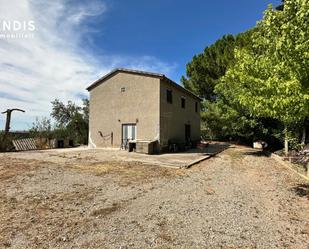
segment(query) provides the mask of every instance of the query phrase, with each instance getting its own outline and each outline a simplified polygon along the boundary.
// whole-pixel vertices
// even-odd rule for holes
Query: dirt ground
[[[308,248],[309,234],[309,184],[273,160],[249,148],[233,146],[223,152],[188,169],[176,169],[145,165],[139,162],[129,161],[100,161],[98,154],[81,151],[43,153],[20,153],[0,154],[0,248],[160,248]]]
[[[185,152],[177,153],[167,153],[151,155],[136,153],[129,153],[126,151],[118,148],[94,149],[89,149],[86,147],[69,148],[65,149],[59,149],[24,152],[15,153],[14,155],[6,154],[15,158],[28,159],[34,159],[43,160],[55,163],[72,163],[72,161],[77,160],[80,162],[88,161],[87,162],[95,163],[105,161],[115,161],[138,162],[149,165],[157,165],[167,167],[181,168],[190,165],[195,162],[208,158],[217,153],[227,148],[229,145],[225,143],[215,142],[211,142],[207,147],[198,149],[192,149]]]

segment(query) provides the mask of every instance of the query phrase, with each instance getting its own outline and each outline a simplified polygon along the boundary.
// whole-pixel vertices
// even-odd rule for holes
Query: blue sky
[[[137,0],[129,1],[118,0],[106,2],[109,8],[109,12],[105,17],[103,23],[102,32],[96,34],[92,37],[97,41],[95,46],[99,45],[97,52],[101,53],[135,56],[151,55],[171,65],[175,66],[170,75],[174,80],[178,81],[185,71],[185,65],[191,59],[194,54],[199,53],[207,46],[211,44],[225,34],[236,34],[244,31],[254,26],[257,20],[261,19],[263,12],[270,3],[276,5],[281,2],[274,0],[237,0],[233,1],[223,0],[212,1],[208,0],[194,0],[188,1],[182,0],[178,1],[174,0],[159,0],[153,1]]]
[[[87,96],[85,89],[91,82],[116,67],[124,67],[163,73],[177,82],[185,72],[186,63],[190,61],[194,54],[202,52],[205,47],[211,44],[225,34],[236,34],[244,31],[254,26],[261,17],[268,4],[278,5],[280,0],[219,0],[215,1],[205,0],[193,0],[189,1],[179,0],[90,0],[86,1],[72,0],[55,0],[51,1],[39,0],[0,0],[0,21],[35,21],[35,29],[32,38],[6,39],[0,37],[0,106],[2,111],[8,108],[21,108],[26,109],[26,113],[16,113],[13,118],[12,129],[29,129],[36,117],[49,116],[51,108],[50,102],[55,98],[65,101],[70,100],[80,103],[80,99]],[[0,114],[0,128],[4,127],[4,116]]]

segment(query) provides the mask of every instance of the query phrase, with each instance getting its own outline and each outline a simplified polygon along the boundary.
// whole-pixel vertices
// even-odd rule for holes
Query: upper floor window
[[[167,103],[172,103],[172,90],[166,90]]]
[[[195,112],[198,112],[198,102],[195,102]]]
[[[186,104],[186,99],[183,97],[181,97],[181,108],[185,108]]]
[[[126,90],[126,88],[125,87],[121,87],[121,92],[125,92]]]

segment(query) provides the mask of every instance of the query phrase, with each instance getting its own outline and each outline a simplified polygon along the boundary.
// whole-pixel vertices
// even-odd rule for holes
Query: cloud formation
[[[80,104],[81,97],[87,96],[86,87],[96,79],[116,67],[125,67],[145,70],[160,71],[166,73],[173,69],[174,65],[170,65],[161,61],[154,57],[147,55],[135,58],[117,55],[113,56],[103,56],[97,57],[90,51],[85,50],[83,44],[85,36],[90,36],[93,31],[90,21],[101,21],[109,10],[104,2],[95,0],[83,1],[55,0],[51,1],[41,0],[0,0],[0,21],[6,20],[35,21],[34,37],[26,39],[19,38],[13,39],[0,38],[0,112],[9,108],[20,108],[25,109],[27,113],[15,113],[12,129],[26,129],[30,127],[36,116],[49,116],[51,108],[50,102],[56,98],[64,101],[71,100]],[[4,125],[4,116],[0,115],[0,130]]]

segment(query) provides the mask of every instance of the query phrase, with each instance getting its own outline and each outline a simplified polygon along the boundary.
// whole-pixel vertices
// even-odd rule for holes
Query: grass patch
[[[0,180],[6,180],[14,177],[27,172],[31,175],[29,172],[38,168],[41,166],[43,166],[43,162],[42,161],[34,160],[18,159],[12,158],[5,158],[5,160],[0,160]]]
[[[93,174],[97,176],[104,176],[109,175],[114,176],[121,186],[127,186],[133,184],[149,182],[151,180],[155,178],[170,177],[176,177],[180,175],[184,174],[184,171],[178,171],[174,169],[160,167],[158,166],[153,166],[145,165],[140,162],[109,161],[111,162],[96,163],[81,165],[74,165],[70,166],[72,170],[82,173],[86,173]]]

